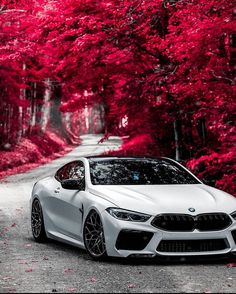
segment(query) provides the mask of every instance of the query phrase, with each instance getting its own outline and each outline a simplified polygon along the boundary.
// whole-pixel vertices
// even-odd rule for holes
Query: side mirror
[[[64,179],[66,180],[62,180],[61,185],[64,189],[73,190],[80,190],[80,191],[85,189],[85,184],[84,179],[79,180],[77,179]]]

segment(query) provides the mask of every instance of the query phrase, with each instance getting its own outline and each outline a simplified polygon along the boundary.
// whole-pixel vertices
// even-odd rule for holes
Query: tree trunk
[[[203,147],[206,146],[206,129],[205,122],[205,118],[201,118],[198,123],[198,132],[201,139],[201,142]]]
[[[49,78],[45,81],[45,87],[44,102],[42,108],[41,126],[41,130],[44,132],[45,132],[50,116],[50,107],[51,89],[51,82]]]
[[[16,143],[18,143],[21,139],[24,134],[24,117],[23,108],[24,107],[20,106],[18,108],[18,127]],[[26,90],[24,89],[20,89],[20,100],[24,100],[26,96]],[[23,70],[26,70],[26,64],[23,64]],[[24,80],[23,82],[25,82]]]
[[[53,86],[53,98],[51,102],[50,117],[50,123],[51,127],[60,131],[62,131],[63,125],[62,120],[62,116],[60,111],[61,97],[61,87],[58,83]]]
[[[175,120],[174,123],[174,129],[175,145],[175,157],[176,161],[180,161],[181,159],[181,125],[179,120]]]
[[[33,91],[31,98],[30,113],[30,118],[29,133],[31,134],[36,124],[36,106],[37,90],[37,83],[35,82],[33,83],[33,87],[32,91]]]

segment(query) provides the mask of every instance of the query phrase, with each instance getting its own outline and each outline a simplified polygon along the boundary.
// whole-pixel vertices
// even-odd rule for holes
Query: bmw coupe
[[[236,253],[236,198],[222,191],[205,184],[179,163],[169,158],[95,157],[84,157],[63,166],[51,177],[47,177],[35,183],[32,192],[31,201],[31,224],[33,237],[38,242],[42,242],[49,238],[65,242],[86,249],[89,255],[96,260],[108,257],[143,257],[170,256],[217,255],[231,253]]]

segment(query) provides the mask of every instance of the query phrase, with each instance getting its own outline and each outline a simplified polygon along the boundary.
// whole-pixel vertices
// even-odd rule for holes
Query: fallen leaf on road
[[[25,244],[26,249],[27,248],[32,247],[32,244]]]
[[[9,228],[5,227],[3,227],[3,231],[6,232],[10,231],[9,230]]]
[[[10,226],[12,227],[16,227],[17,225],[18,224],[14,223]]]
[[[12,277],[3,277],[3,280],[12,280]]]
[[[96,281],[97,283],[97,279],[93,277],[90,279],[90,281],[95,283]]]
[[[48,260],[50,258],[46,257],[43,257],[43,260]]]
[[[69,268],[65,269],[64,268],[64,273],[72,273],[76,272],[72,269]]]
[[[77,291],[77,288],[68,288],[69,293],[70,292],[74,292]]]
[[[236,263],[229,263],[225,266],[230,267],[236,267]]]
[[[10,288],[9,287],[8,292],[16,292],[16,288]]]
[[[128,286],[128,288],[131,288],[129,289],[134,288],[136,287],[134,284],[130,283]]]
[[[18,264],[29,264],[25,261],[19,261]]]
[[[32,272],[33,271],[32,268],[29,268],[24,271],[26,272]]]
[[[9,242],[8,244],[9,240],[10,239],[4,239],[3,244],[5,245],[9,245]]]

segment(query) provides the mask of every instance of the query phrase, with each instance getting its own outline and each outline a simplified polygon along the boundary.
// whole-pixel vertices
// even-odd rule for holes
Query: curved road
[[[163,261],[157,260],[124,260],[116,259],[103,262],[96,262],[90,259],[84,250],[53,241],[43,244],[35,243],[31,235],[29,202],[30,194],[34,182],[43,177],[52,174],[61,165],[79,156],[100,154],[106,150],[118,148],[120,144],[120,139],[113,137],[101,144],[97,144],[99,136],[86,135],[82,137],[83,144],[65,156],[26,173],[9,177],[6,182],[0,183],[0,293],[28,292],[32,293],[71,292],[93,292],[122,293],[143,292],[175,293],[182,292],[209,293],[236,292],[236,267],[228,266],[235,261],[226,259],[202,260],[167,260]]]

